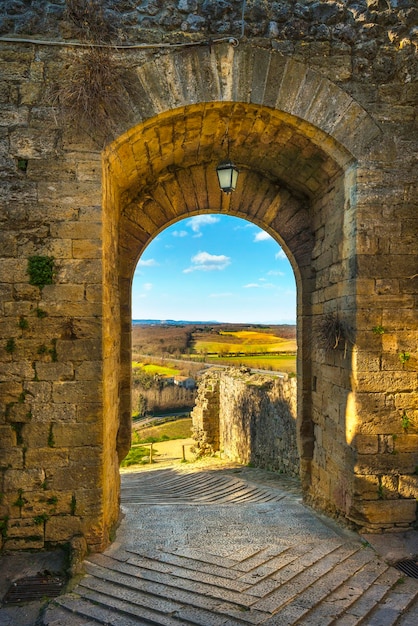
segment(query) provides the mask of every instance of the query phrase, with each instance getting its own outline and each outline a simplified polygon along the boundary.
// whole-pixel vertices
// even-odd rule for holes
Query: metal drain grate
[[[395,568],[401,571],[405,574],[410,577],[417,578],[418,580],[418,561],[412,560],[403,560],[395,564]]]
[[[3,604],[11,605],[40,600],[47,598],[55,597],[61,594],[64,588],[65,580],[64,576],[52,575],[43,575],[41,574],[36,576],[23,578],[15,581],[9,589],[3,599]]]

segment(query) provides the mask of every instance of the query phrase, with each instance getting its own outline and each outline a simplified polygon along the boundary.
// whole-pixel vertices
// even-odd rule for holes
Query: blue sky
[[[139,261],[134,276],[132,298],[132,319],[166,319],[200,321],[214,321],[236,323],[296,323],[296,287],[293,271],[286,256],[274,239],[254,224],[235,217],[215,214],[205,214],[180,221],[166,229],[149,244]]]

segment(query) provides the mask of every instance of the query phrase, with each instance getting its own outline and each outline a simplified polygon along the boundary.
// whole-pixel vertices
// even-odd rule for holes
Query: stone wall
[[[296,436],[296,378],[292,378],[257,374],[251,374],[249,370],[232,368],[225,371],[211,371],[203,376],[199,383],[199,391],[196,405],[192,413],[193,427],[202,440],[201,431],[204,431],[204,441],[211,446],[213,451],[221,451],[222,455],[240,463],[298,476],[300,467]]]
[[[214,37],[225,34],[238,37],[242,35],[288,42],[290,52],[293,42],[331,41],[357,47],[359,65],[369,64],[370,56],[378,41],[388,40],[392,43],[404,45],[417,37],[417,10],[415,0],[328,0],[324,2],[312,0],[284,0],[273,2],[254,0],[96,0],[94,9],[94,21],[102,31],[102,36],[121,42],[160,42],[178,40],[180,35],[187,41],[199,34]],[[85,35],[83,20],[89,12],[80,10],[81,2],[76,3],[63,0],[47,1],[31,0],[24,2],[3,0],[0,16],[0,33],[7,34],[45,35],[60,39],[78,38]],[[376,72],[386,72],[388,59],[376,58],[374,62]]]
[[[136,262],[150,241],[171,223],[200,213],[223,212],[250,220],[275,237],[290,258],[298,287],[298,336],[297,435],[304,492],[322,509],[344,515],[370,530],[402,529],[415,523],[418,491],[418,379],[416,134],[417,91],[416,5],[408,1],[243,2],[155,1],[101,2],[90,15],[74,12],[83,2],[3,1],[0,8],[0,360],[0,537],[6,548],[41,547],[83,535],[91,549],[101,549],[109,542],[118,519],[119,463],[130,443],[130,288]],[[81,69],[96,71],[93,43],[110,42],[100,59],[116,82],[102,82],[103,94],[119,94],[117,99],[102,97],[87,117],[70,108],[59,87],[90,83],[76,80]],[[241,173],[235,194],[221,195],[214,169],[224,154],[226,131]],[[330,314],[348,329],[347,342],[324,344],[319,331]],[[34,281],[29,272],[30,256],[53,262],[53,274],[44,285]]]

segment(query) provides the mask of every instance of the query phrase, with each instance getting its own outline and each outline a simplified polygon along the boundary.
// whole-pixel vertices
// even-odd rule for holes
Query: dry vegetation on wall
[[[124,97],[125,92],[122,81],[120,69],[107,49],[91,47],[85,50],[70,54],[64,73],[59,82],[52,87],[53,100],[55,105],[59,105],[67,123],[78,129],[84,131],[95,139],[104,142],[108,139],[113,137],[115,120],[125,115],[126,101]]]
[[[66,17],[73,26],[78,39],[87,44],[87,48],[69,51],[64,70],[58,82],[54,83],[51,88],[53,103],[60,108],[67,122],[77,129],[90,135],[101,144],[115,136],[115,120],[126,115],[126,97],[121,68],[114,59],[112,49],[107,47],[98,47],[97,44],[106,44],[116,37],[117,31],[115,23],[110,20],[109,14],[105,14],[102,4],[99,0],[67,0]]]
[[[66,7],[64,17],[73,25],[74,29],[80,40],[97,43],[107,43],[118,37],[118,30],[117,26],[118,22],[115,17],[105,12],[105,5],[108,4],[102,0],[65,0]],[[117,5],[112,9],[118,12]]]

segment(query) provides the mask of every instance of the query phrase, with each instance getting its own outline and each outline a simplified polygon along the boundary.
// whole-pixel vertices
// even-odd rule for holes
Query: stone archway
[[[64,543],[82,534],[91,550],[104,548],[119,516],[119,458],[127,451],[130,427],[130,285],[134,266],[146,244],[166,226],[192,214],[219,211],[243,217],[266,229],[282,245],[292,263],[298,286],[299,401],[298,432],[305,493],[324,509],[347,516],[363,526],[379,530],[411,524],[416,518],[416,361],[399,362],[399,352],[414,354],[416,343],[416,254],[411,244],[416,220],[411,133],[414,119],[407,50],[399,49],[399,73],[385,86],[380,82],[366,90],[367,76],[354,72],[356,52],[346,54],[347,81],[336,72],[339,51],[300,41],[306,64],[296,60],[297,53],[270,40],[243,42],[237,47],[224,42],[179,48],[111,50],[124,72],[120,82],[126,108],[110,122],[117,138],[101,153],[86,132],[74,132],[44,96],[52,76],[62,76],[73,57],[63,45],[57,55],[47,42],[15,39],[1,44],[5,63],[18,52],[20,60],[5,76],[5,104],[1,106],[5,128],[3,144],[4,166],[2,289],[4,402],[0,418],[3,446],[1,528],[8,526],[7,548],[44,547],[47,542]],[[351,328],[354,345],[347,350],[326,350],[315,333],[317,320],[337,312]],[[231,198],[220,197],[213,168],[225,154],[225,136],[229,137],[231,154],[242,169],[238,190]],[[31,284],[27,271],[29,255],[54,256],[56,274],[46,287]],[[376,335],[372,328],[388,329],[387,335]]]
[[[129,448],[131,426],[130,391],[131,387],[130,368],[131,281],[137,260],[150,240],[167,226],[185,217],[207,212],[223,212],[252,221],[271,234],[283,247],[292,263],[298,287],[298,441],[301,460],[301,473],[306,492],[314,490],[324,506],[347,511],[350,505],[350,483],[353,467],[353,459],[345,440],[345,430],[334,426],[333,438],[341,445],[338,471],[325,469],[328,480],[343,487],[337,503],[330,493],[318,493],[323,461],[319,463],[313,457],[326,454],[315,446],[314,416],[316,409],[312,394],[319,376],[321,358],[314,346],[312,327],[315,315],[324,313],[324,299],[329,310],[338,309],[355,294],[353,281],[324,298],[324,285],[331,271],[348,277],[353,231],[352,191],[355,183],[355,158],[347,148],[317,127],[295,115],[261,105],[238,102],[205,102],[176,108],[157,115],[127,132],[108,148],[105,155],[104,237],[105,247],[105,313],[106,335],[114,338],[104,356],[106,413],[104,422],[109,425],[110,441],[116,436],[119,458],[123,458]],[[224,156],[227,136],[230,154],[241,170],[238,188],[231,196],[221,195],[216,179],[215,166]],[[344,402],[349,393],[349,361],[340,368],[342,392],[333,409],[338,416],[345,410]],[[107,466],[117,473],[117,460]],[[316,477],[311,469],[317,465]]]

